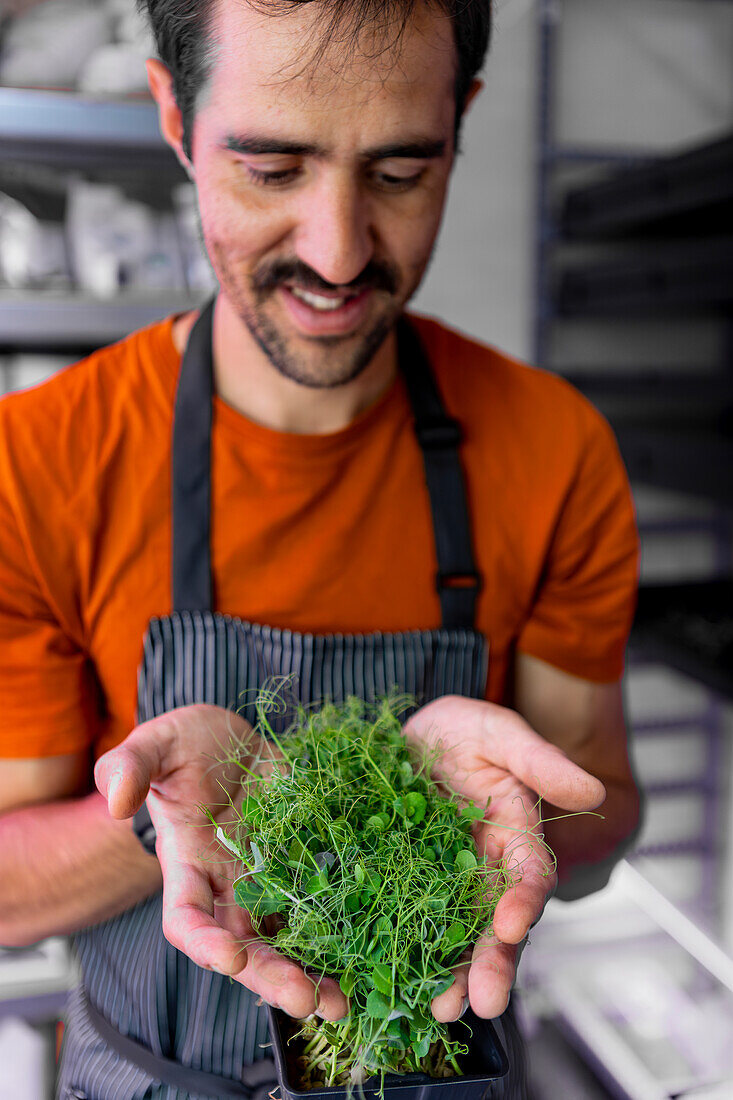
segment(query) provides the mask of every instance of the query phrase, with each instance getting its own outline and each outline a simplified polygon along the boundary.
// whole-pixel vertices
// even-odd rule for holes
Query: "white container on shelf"
[[[47,0],[16,19],[10,26],[5,37],[0,65],[0,82],[17,87],[74,88],[81,69],[94,51],[112,40],[113,28],[109,13],[104,6],[90,0]]]

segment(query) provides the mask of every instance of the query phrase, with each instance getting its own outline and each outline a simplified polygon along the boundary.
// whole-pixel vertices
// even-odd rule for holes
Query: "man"
[[[429,262],[443,211],[462,116],[476,92],[490,24],[488,4],[367,6],[147,0],[162,59],[148,64],[163,133],[197,186],[204,241],[222,290],[213,307],[151,327],[71,368],[39,390],[5,399],[0,437],[0,636],[3,642],[0,846],[4,887],[0,940],[11,945],[76,931],[85,984],[72,998],[61,1070],[61,1094],[114,1098],[244,1094],[269,1079],[263,1066],[264,1018],[255,995],[293,1014],[340,1018],[348,1005],[333,978],[311,975],[257,943],[246,913],[227,904],[228,876],[190,825],[199,801],[214,804],[230,777],[211,760],[232,731],[246,746],[253,735],[244,718],[225,710],[272,674],[297,674],[301,699],[380,694],[395,684],[425,700],[405,732],[419,742],[444,741],[448,772],[466,797],[492,798],[492,819],[513,827],[541,793],[545,816],[602,806],[602,815],[549,821],[542,829],[557,860],[561,896],[572,897],[603,884],[637,825],[639,802],[628,760],[620,684],[637,574],[637,543],[628,486],[610,430],[583,399],[559,380],[515,363],[427,319],[403,316]],[[506,1008],[521,943],[556,884],[550,858],[537,841],[529,845],[521,885],[501,902],[493,928],[432,1009],[441,1020],[460,1016],[466,995],[478,1015],[498,1018]],[[158,835],[156,856],[142,849],[130,820],[145,797]],[[477,833],[482,849],[506,856],[508,843]],[[517,1071],[502,1095],[523,1095]],[[100,793],[89,785],[94,760]]]

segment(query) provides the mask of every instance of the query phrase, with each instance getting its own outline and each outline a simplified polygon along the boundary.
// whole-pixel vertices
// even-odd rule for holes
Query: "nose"
[[[355,181],[335,171],[331,176],[327,172],[304,200],[300,208],[296,237],[296,251],[300,260],[320,275],[322,279],[336,287],[345,287],[359,276],[374,253],[374,239],[369,202]]]

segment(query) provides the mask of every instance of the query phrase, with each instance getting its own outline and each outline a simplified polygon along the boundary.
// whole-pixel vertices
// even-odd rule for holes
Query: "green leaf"
[[[403,1039],[402,1022],[400,1019],[394,1019],[389,1022],[386,1031],[387,1036],[394,1039]]]
[[[389,816],[385,813],[380,813],[369,817],[365,823],[364,830],[375,830],[380,833],[384,833],[389,824],[390,820]]]
[[[409,761],[403,761],[400,765],[398,771],[400,783],[403,787],[407,787],[414,781],[414,774],[413,769]]]
[[[289,860],[295,862],[296,866],[304,862],[310,862],[310,854],[308,850],[300,839],[296,838],[291,844],[288,851]]]
[[[483,820],[485,811],[471,803],[469,805],[464,807],[459,811],[459,815],[462,819],[471,821],[476,820]]]
[[[366,927],[363,926],[358,928],[354,935],[351,947],[352,954],[358,957],[364,954],[364,952],[367,942],[368,932]]]
[[[354,875],[356,883],[360,885],[364,882],[365,877],[365,873],[363,865],[359,863],[357,863],[354,868]]]
[[[361,907],[360,892],[353,892],[346,895],[343,900],[344,909],[350,913],[357,913]]]
[[[463,849],[457,853],[454,863],[457,870],[462,871],[470,870],[477,867],[477,860],[474,852],[468,849]]]
[[[345,996],[350,998],[353,994],[355,986],[356,979],[354,974],[346,973],[340,978],[339,983],[341,990]]]
[[[435,848],[431,846],[427,846],[423,849],[422,854],[424,859],[431,863],[436,863],[437,859],[437,854]]]
[[[386,996],[391,998],[394,987],[392,969],[388,964],[379,963],[374,966],[371,976],[375,987],[378,991]]]
[[[430,1035],[422,1035],[417,1041],[413,1043],[412,1048],[415,1055],[419,1060],[421,1060],[426,1057],[430,1047]]]
[[[450,946],[454,946],[464,940],[466,936],[466,929],[462,922],[454,921],[447,928],[443,938],[447,941]]]
[[[383,878],[379,873],[372,869],[369,869],[366,873],[366,883],[373,891],[378,891],[383,884]]]
[[[348,821],[345,817],[342,816],[333,820],[330,827],[334,839],[343,841],[347,840],[351,832],[351,828]]]
[[[328,879],[328,874],[325,868],[317,874],[310,877],[304,884],[304,889],[307,894],[312,895],[326,892],[331,889]]]
[[[389,1017],[391,1010],[389,1002],[384,996],[375,989],[370,992],[366,1001],[366,1010],[368,1015],[373,1018],[385,1020]]]
[[[429,1030],[436,1022],[429,1009],[424,1014],[417,1009],[413,1014],[411,1026],[411,1033],[416,1037]]]
[[[424,796],[420,793],[416,791],[411,791],[406,794],[404,799],[407,811],[407,815],[413,824],[419,824],[424,819],[427,808],[427,802]]]
[[[243,908],[259,916],[268,915],[281,912],[285,905],[289,900],[286,895],[276,891],[269,891],[265,893],[262,886],[255,882],[243,878],[234,883],[233,891],[236,902]]]

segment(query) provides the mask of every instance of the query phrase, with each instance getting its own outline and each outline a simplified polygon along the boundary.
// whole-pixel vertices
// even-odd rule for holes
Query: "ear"
[[[469,107],[476,96],[484,87],[484,82],[478,79],[471,80],[472,81],[467,94],[464,107],[464,114],[467,112]]]
[[[165,64],[156,59],[149,59],[146,63],[150,91],[158,106],[161,133],[167,143],[174,151],[179,161],[192,179],[194,175],[194,169],[183,148],[184,130],[182,116],[175,97],[172,74]]]

